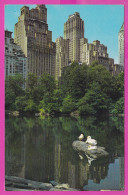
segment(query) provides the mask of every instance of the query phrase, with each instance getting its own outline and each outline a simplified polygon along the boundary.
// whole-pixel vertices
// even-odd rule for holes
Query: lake
[[[74,118],[72,117],[50,117],[46,118],[44,117],[40,118],[32,117],[16,117],[6,116],[5,133],[5,167],[6,175],[10,175],[43,182],[48,182],[53,180],[59,183],[68,183],[71,188],[75,188],[81,191],[118,190],[124,190],[124,117],[93,117],[95,116]],[[79,138],[78,137],[82,132],[87,137],[88,135],[97,140],[99,146],[103,146],[109,154],[109,156],[101,158],[97,160],[89,160],[85,154],[81,154],[74,150],[71,143]]]

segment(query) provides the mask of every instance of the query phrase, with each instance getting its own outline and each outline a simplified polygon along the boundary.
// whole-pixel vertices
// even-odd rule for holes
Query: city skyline
[[[117,62],[118,64],[118,33],[122,24],[124,20],[124,7],[121,5],[46,5],[48,12],[47,10],[48,16],[48,22],[49,28],[52,32],[53,41],[55,42],[56,38],[63,36],[64,28],[64,24],[68,18],[68,16],[74,13],[74,12],[78,12],[80,13],[80,17],[84,20],[85,25],[85,29],[84,36],[88,39],[89,43],[91,43],[95,40],[100,40],[102,44],[106,45],[108,49],[108,51],[109,57],[114,58],[116,64]],[[14,32],[14,27],[15,23],[17,23],[18,19],[18,16],[20,16],[20,8],[24,6],[22,5],[9,5],[5,6],[5,29],[7,29],[10,31]],[[29,5],[30,9],[36,7],[36,5]],[[61,17],[57,17],[59,16],[61,12]]]

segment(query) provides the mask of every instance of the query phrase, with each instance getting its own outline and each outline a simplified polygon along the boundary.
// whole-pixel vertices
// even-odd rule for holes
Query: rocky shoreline
[[[34,181],[18,177],[12,176],[5,176],[5,190],[8,191],[78,191],[78,190],[71,188],[70,188],[68,184],[60,184],[54,181],[50,181],[50,183],[46,183]]]
[[[105,148],[100,146],[97,146],[96,149],[91,149],[90,151],[89,147],[89,143],[88,145],[87,143],[83,141],[79,141],[77,140],[73,142],[72,145],[74,149],[74,150],[78,151],[83,152],[91,157],[95,159],[97,159],[103,156],[108,156],[109,154],[106,150],[105,152]]]

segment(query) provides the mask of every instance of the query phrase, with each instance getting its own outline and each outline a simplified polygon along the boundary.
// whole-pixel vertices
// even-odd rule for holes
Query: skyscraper
[[[63,39],[63,37],[60,37],[56,39],[56,68],[55,68],[56,70],[55,75],[55,79],[58,80],[58,77],[61,77],[62,68],[66,66],[68,66],[69,62],[69,40]]]
[[[55,68],[56,50],[56,46],[54,42],[52,42],[52,32],[48,30],[47,17],[47,8],[43,5],[37,5],[37,7],[30,10],[29,11],[29,7],[25,6],[21,8],[21,14],[18,19],[18,21],[15,25],[14,40],[18,45],[20,45],[26,56],[28,60],[28,73],[30,72],[34,73],[39,76],[45,72],[46,72],[53,76],[55,75]]]
[[[69,60],[70,62],[75,61],[79,62],[80,60],[80,39],[83,38],[84,38],[84,21],[80,18],[80,14],[77,12],[73,13],[75,14],[69,16],[68,19],[68,20],[64,25],[64,39],[69,39]]]
[[[124,69],[124,23],[123,23],[118,34],[118,41],[119,55],[119,63]]]

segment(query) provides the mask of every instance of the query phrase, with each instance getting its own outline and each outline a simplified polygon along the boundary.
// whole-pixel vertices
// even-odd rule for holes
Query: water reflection
[[[79,189],[80,190],[90,190],[111,189],[115,189],[119,190],[123,188],[124,182],[124,169],[123,171],[124,163],[124,147],[123,118],[98,118],[93,117],[83,118],[79,117],[78,119],[68,117],[48,118],[25,118],[6,118],[6,175],[13,175],[39,181],[49,182],[50,180],[54,180],[60,183],[69,183],[70,187]],[[84,154],[74,151],[72,147],[72,142],[77,139],[77,138],[80,133],[84,133],[85,137],[89,135],[98,141],[98,145],[104,146],[110,155],[107,157],[101,158],[97,160],[90,159]],[[118,181],[114,181],[118,175]],[[110,168],[112,164],[113,169]],[[117,172],[114,172],[115,168]]]

